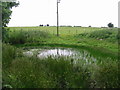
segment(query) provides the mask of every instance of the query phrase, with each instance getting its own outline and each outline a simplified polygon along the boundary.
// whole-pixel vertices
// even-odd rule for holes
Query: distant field
[[[107,28],[101,28],[87,27],[59,27],[59,34],[62,35],[73,35],[77,34],[86,33],[87,32],[88,33],[93,31],[100,30],[109,29]],[[15,29],[15,31],[18,30],[23,30],[27,31],[34,30],[38,30],[48,32],[53,35],[55,35],[57,32],[57,28],[55,27],[10,27],[10,30],[14,31]],[[113,29],[117,30],[117,28],[115,28]]]

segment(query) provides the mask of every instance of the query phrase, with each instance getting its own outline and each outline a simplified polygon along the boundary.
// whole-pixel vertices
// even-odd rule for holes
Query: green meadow
[[[17,44],[25,44],[23,45],[32,44],[58,44],[77,45],[91,47],[98,47],[107,49],[113,51],[117,52],[118,48],[118,40],[120,37],[118,35],[118,29],[116,28],[109,29],[107,28],[99,28],[77,27],[59,27],[59,37],[56,36],[56,27],[11,27],[8,33],[9,33],[9,36],[7,41],[10,43]]]
[[[118,41],[120,37],[118,34],[118,28],[107,28],[85,27],[59,27],[59,36],[55,35],[57,34],[56,27],[49,26],[49,27],[45,26],[47,27],[13,27],[5,28],[9,30],[7,30],[7,34],[4,38],[5,43],[3,43],[3,87],[14,88],[116,88],[120,87],[119,85],[119,81],[118,76],[119,76],[118,63]],[[29,48],[42,48],[45,47],[60,47],[77,49],[78,51],[85,50],[91,54],[90,57],[94,56],[95,57],[97,58],[95,62],[91,62],[92,58],[88,59],[89,64],[85,64],[87,62],[81,59],[78,60],[79,62],[75,64],[72,63],[73,60],[69,58],[66,59],[64,56],[57,58],[58,59],[49,57],[45,59],[42,59],[35,56],[35,55],[31,57],[28,57],[24,55],[23,54],[24,49]]]

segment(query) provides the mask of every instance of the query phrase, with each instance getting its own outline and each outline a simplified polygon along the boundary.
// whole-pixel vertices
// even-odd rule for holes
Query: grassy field
[[[83,33],[88,32],[95,31],[96,29],[99,30],[103,30],[103,28],[94,28],[90,27],[92,28],[84,27],[59,27],[59,31],[60,35],[71,35]],[[22,30],[20,29],[28,31],[31,30],[38,30],[48,32],[53,35],[57,34],[56,29],[56,27],[51,27],[53,26],[49,27],[10,27],[11,30]]]
[[[12,42],[16,44],[48,44],[63,44],[76,45],[98,47],[105,48],[112,51],[116,51],[117,53],[118,47],[118,40],[119,38],[117,34],[118,34],[118,29],[116,28],[111,29],[105,28],[98,28],[76,27],[60,27],[59,30],[59,37],[56,36],[56,27],[11,27],[10,30],[9,34],[9,38],[8,42],[12,43]]]
[[[120,37],[118,35],[118,29],[116,28],[95,28],[89,27],[91,28],[83,27],[61,27],[59,28],[60,34],[58,38],[56,35],[56,27],[10,27],[9,30],[5,39],[5,43],[3,43],[3,87],[16,88],[118,88],[119,86],[119,82],[118,78],[119,74],[118,65],[118,41]],[[84,49],[88,51],[93,55],[98,56],[103,58],[98,59],[96,63],[93,62],[93,63],[86,65],[84,61],[81,62],[76,65],[73,65],[70,61],[72,60],[65,60],[64,56],[57,59],[48,58],[45,60],[41,60],[35,57],[28,58],[23,55],[22,50],[23,47],[58,47],[75,48],[79,50]]]

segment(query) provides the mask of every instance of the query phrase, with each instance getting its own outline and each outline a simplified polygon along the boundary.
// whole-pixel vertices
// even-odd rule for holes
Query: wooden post
[[[59,36],[59,18],[58,7],[58,2],[59,4],[58,0],[57,1],[57,36]]]

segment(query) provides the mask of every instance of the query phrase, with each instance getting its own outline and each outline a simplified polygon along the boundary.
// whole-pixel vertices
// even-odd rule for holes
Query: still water
[[[71,48],[63,48],[57,47],[55,48],[44,48],[32,49],[28,49],[28,50],[23,52],[24,55],[30,57],[35,56],[39,58],[40,59],[45,59],[49,57],[54,58],[52,59],[57,59],[61,57],[67,60],[72,60],[73,58],[75,64],[78,60],[86,61],[86,63],[89,63],[97,61],[96,60],[96,58],[95,57],[91,55],[92,54],[85,50],[79,50]]]

